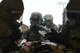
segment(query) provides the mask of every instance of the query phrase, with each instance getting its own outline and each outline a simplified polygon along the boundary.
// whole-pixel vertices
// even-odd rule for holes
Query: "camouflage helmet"
[[[31,14],[30,21],[32,19],[36,19],[37,20],[42,19],[42,14],[39,12],[34,12]]]
[[[49,14],[47,14],[42,18],[45,20],[53,20],[53,16]]]

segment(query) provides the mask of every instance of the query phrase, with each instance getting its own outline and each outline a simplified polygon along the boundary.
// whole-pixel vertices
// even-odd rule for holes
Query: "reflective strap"
[[[11,11],[11,13],[23,13],[23,11]]]
[[[71,10],[65,9],[68,11],[66,12],[75,13],[80,13],[80,10]]]

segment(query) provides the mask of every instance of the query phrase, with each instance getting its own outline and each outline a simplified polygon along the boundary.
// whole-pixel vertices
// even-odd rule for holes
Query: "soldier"
[[[80,12],[80,6],[79,8],[80,2],[79,4],[80,0],[70,0],[66,8],[66,13],[68,20],[66,21],[65,28],[63,25],[64,29],[62,30],[64,35],[65,35],[65,38],[66,36],[68,41],[64,41],[69,44],[69,47],[73,46],[71,47],[77,50],[75,51],[78,53],[80,53],[79,49],[80,51],[80,40],[79,42],[80,38],[80,14],[79,16]],[[71,44],[71,45],[70,46],[70,44]]]
[[[28,33],[26,34],[28,35],[27,38],[28,41],[37,41],[41,40],[41,36],[39,32],[39,30],[43,29],[41,28],[42,22],[42,14],[39,12],[33,12],[31,15],[30,20],[30,25],[31,23],[30,28],[30,29]]]
[[[41,33],[40,35],[39,30],[43,29],[41,28],[42,22],[42,14],[39,12],[34,12],[31,14],[30,21],[30,27],[28,31],[26,31],[25,36],[26,34],[26,39],[27,41],[31,41],[33,45],[33,41],[41,41]],[[32,52],[32,48],[31,44],[29,48],[25,42],[25,46],[23,46],[20,50],[21,53],[26,52],[27,53],[31,53]]]
[[[55,24],[53,23],[53,19],[52,15],[48,14],[47,14],[43,17],[44,21],[44,28],[45,28],[47,33],[45,35],[46,39],[48,39],[53,42],[55,42],[55,38],[54,37],[58,35],[56,28],[57,30],[57,28]],[[54,39],[54,40],[53,41],[53,39]]]
[[[21,24],[16,21],[16,20],[20,20],[19,19],[23,13],[24,8],[22,0],[2,0],[2,2],[0,4],[0,25],[1,23],[0,27],[1,31],[0,29],[0,47],[2,51],[2,53],[9,53],[9,51],[13,51],[18,49],[18,47],[15,43],[15,41],[17,41],[21,36],[21,34],[19,28]]]
[[[56,29],[57,26],[53,23],[53,19],[52,15],[48,14],[47,14],[43,17],[44,21],[44,24],[46,28],[52,28],[56,30],[57,28]]]

